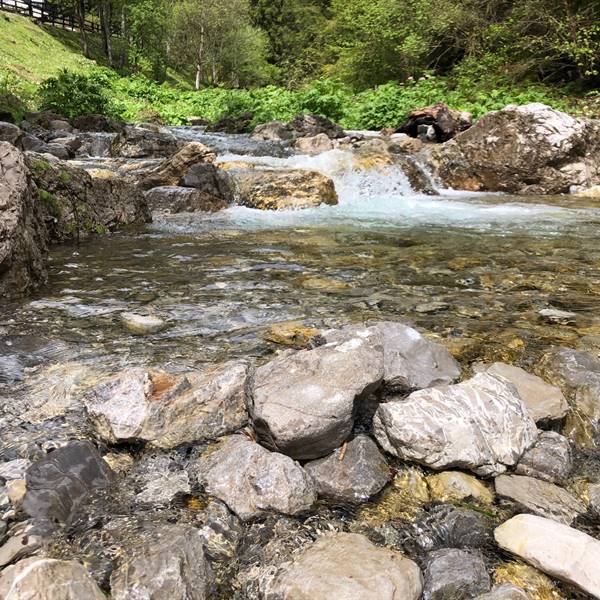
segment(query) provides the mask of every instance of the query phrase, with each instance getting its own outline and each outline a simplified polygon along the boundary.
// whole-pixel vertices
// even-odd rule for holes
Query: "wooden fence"
[[[47,24],[71,30],[79,30],[79,23],[74,13],[45,0],[0,0],[0,10],[2,10],[27,16],[41,23]],[[102,31],[99,23],[85,18],[84,25],[85,31],[93,33]]]

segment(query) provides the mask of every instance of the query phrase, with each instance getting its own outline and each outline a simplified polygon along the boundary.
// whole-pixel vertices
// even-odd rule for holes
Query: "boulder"
[[[225,439],[215,450],[200,458],[192,468],[200,483],[208,494],[223,501],[243,520],[248,520],[269,511],[293,515],[308,511],[316,500],[316,489],[312,479],[300,465],[287,456],[269,451],[241,435],[236,435]]]
[[[60,143],[50,142],[52,143],[44,143],[38,152],[43,155],[50,155],[63,161],[66,161],[73,158],[73,153],[64,145]]]
[[[29,467],[26,475],[27,489],[23,504],[23,508],[26,513],[51,528],[58,524],[69,524],[82,517],[88,509],[90,502],[96,493],[107,488],[114,481],[114,474],[93,445],[86,441],[75,441],[55,450]]]
[[[10,537],[0,547],[0,569],[11,563],[29,556],[33,554],[42,546],[43,538],[35,534],[35,526],[29,523],[21,523],[11,528]],[[0,535],[0,540],[4,537]]]
[[[70,132],[73,128],[71,124],[67,121],[63,119],[54,119],[49,121],[47,125],[47,129],[52,132]]]
[[[85,568],[78,562],[36,557],[22,560],[14,565],[6,568],[0,574],[0,597],[6,600],[30,600],[34,599],[47,600],[106,600],[105,596]]]
[[[484,484],[474,477],[458,471],[447,471],[427,477],[427,481],[432,499],[444,502],[458,502],[468,500],[474,500],[486,504],[491,504],[494,500],[494,495],[490,489]]]
[[[235,515],[230,512],[225,504],[217,500],[210,500],[205,510],[200,517],[203,523],[200,532],[203,538],[205,546],[205,551],[212,560],[225,560],[232,559],[235,555],[237,548],[243,537],[244,531],[241,521]]]
[[[588,187],[600,183],[600,122],[572,117],[542,104],[535,103],[522,106],[511,105],[501,110],[488,113],[479,119],[474,126],[432,152],[429,159],[438,176],[445,185],[456,189],[524,194],[555,194],[568,193],[572,187]]]
[[[595,598],[600,598],[600,541],[580,531],[546,518],[532,515],[521,514],[514,517],[497,528],[494,533],[496,541],[501,548],[517,556],[550,576],[573,585]]]
[[[290,600],[329,600],[333,597],[337,600],[417,600],[421,597],[422,585],[422,575],[418,565],[399,552],[374,546],[365,536],[351,533],[339,533],[329,536],[323,536],[306,549],[297,555],[292,562],[282,564],[262,595],[265,600],[276,600],[283,598]]]
[[[38,192],[32,181],[22,153],[9,142],[0,142],[0,297],[5,298],[13,298],[27,294],[45,282],[47,278],[47,271],[46,267],[48,235],[44,223],[44,211],[38,196]]]
[[[324,133],[321,133],[314,136],[298,138],[294,144],[295,149],[302,154],[309,154],[307,155],[319,154],[333,149],[333,143],[329,137]]]
[[[118,133],[123,129],[124,124],[117,120],[103,115],[93,114],[95,115],[87,115],[74,118],[72,122],[75,129],[82,132],[92,132],[96,133],[100,132],[107,133]]]
[[[150,454],[144,456],[129,469],[127,478],[123,486],[129,489],[139,490],[135,496],[135,502],[140,505],[149,505],[154,507],[163,506],[169,506],[176,498],[186,496],[192,493],[188,474],[177,461],[173,460],[169,455],[163,454],[154,455]]]
[[[204,540],[199,530],[188,524],[160,525],[136,539],[135,547],[130,548],[122,555],[121,562],[111,575],[111,599],[116,600],[172,600],[176,599],[197,600],[206,600],[212,597],[214,582],[214,577],[204,550]]]
[[[157,333],[163,330],[167,325],[165,321],[158,317],[151,315],[143,315],[135,313],[126,312],[120,314],[120,319],[125,329],[136,335],[149,335]]]
[[[220,198],[206,193],[199,189],[177,186],[164,186],[153,188],[145,193],[145,197],[149,207],[152,212],[168,213],[173,214],[187,212],[216,212],[224,209],[228,207],[228,203],[224,198]]]
[[[178,185],[197,189],[207,196],[222,200],[223,199],[232,200],[232,192],[228,174],[221,163],[217,167],[211,163],[202,162],[194,164],[185,171]]]
[[[445,142],[451,139],[461,132],[470,128],[472,124],[472,118],[470,113],[451,109],[442,102],[429,106],[412,110],[408,115],[404,124],[397,129],[396,133],[405,134],[413,138],[417,138],[424,142]]]
[[[359,503],[368,501],[370,497],[378,493],[390,480],[390,470],[385,459],[373,441],[367,435],[359,435],[344,446],[327,457],[307,463],[304,468],[314,480],[320,497],[343,503]]]
[[[215,154],[206,146],[198,142],[189,142],[178,151],[156,167],[145,174],[145,175],[138,184],[144,191],[155,187],[164,186],[173,186],[178,185],[189,168],[198,163],[203,163],[212,164],[215,159]]]
[[[246,112],[239,116],[227,116],[223,117],[214,123],[207,126],[206,131],[213,132],[219,132],[231,134],[241,134],[246,133],[249,131],[254,115],[250,112]]]
[[[568,412],[569,406],[560,388],[549,384],[539,377],[529,373],[518,367],[502,363],[494,363],[483,369],[487,373],[507,379],[515,386],[523,402],[536,422],[544,422],[562,419]]]
[[[24,151],[41,152],[46,144],[42,140],[35,136],[30,134],[24,134],[19,141],[19,147]]]
[[[0,142],[7,142],[15,146],[17,146],[21,137],[23,133],[21,129],[16,125],[11,123],[5,122],[0,122]]]
[[[253,131],[251,135],[251,139],[264,140],[288,140],[293,138],[294,133],[291,127],[287,124],[280,121],[272,121],[257,126]]]
[[[388,147],[389,151],[393,153],[416,154],[423,149],[423,142],[417,138],[408,135],[403,133],[394,133],[389,137],[390,143]]]
[[[342,445],[351,433],[358,404],[381,385],[384,373],[382,335],[376,328],[358,328],[347,335],[343,334],[340,339],[312,349],[284,353],[256,370],[248,408],[254,430],[259,440],[268,447],[298,459],[313,459],[323,457]]]
[[[588,498],[588,510],[592,517],[596,520],[600,520],[600,483],[589,484],[587,492]]]
[[[138,127],[127,125],[123,129],[114,140],[111,147],[111,156],[129,158],[159,158],[168,157],[176,153],[179,148],[179,143],[173,134],[166,129],[159,126],[149,125],[142,127]]]
[[[336,205],[338,200],[333,181],[326,176],[313,171],[303,170],[255,169],[228,169],[228,173],[233,189],[233,197],[238,204],[252,208],[264,210],[280,210],[310,208],[323,204]]]
[[[424,577],[423,600],[470,600],[478,595],[490,591],[491,583],[482,555],[474,551],[447,548],[434,551],[427,556]]]
[[[295,137],[311,137],[322,133],[333,139],[341,138],[345,137],[345,132],[339,125],[335,124],[327,118],[313,114],[299,114],[290,121],[289,126],[293,129]]]
[[[246,405],[246,384],[249,368],[244,361],[233,361],[209,367],[203,371],[177,375],[140,368],[129,368],[101,383],[89,391],[84,398],[87,414],[100,436],[111,443],[138,440],[145,441],[158,448],[173,448],[183,444],[213,439],[240,429],[247,422]]]
[[[577,516],[586,512],[586,507],[574,496],[562,488],[551,483],[530,477],[515,475],[501,475],[495,479],[495,488],[498,496],[506,498],[529,511],[535,514],[563,523],[570,524]]]
[[[494,586],[490,592],[482,595],[478,596],[476,600],[529,600],[529,597],[524,590],[512,584],[509,583],[505,584]]]
[[[405,460],[415,461],[435,469],[455,467],[471,470],[480,476],[497,475],[516,464],[524,452],[532,446],[538,437],[537,429],[514,387],[507,381],[485,374],[479,374],[460,384],[427,389],[412,393],[407,399],[389,402],[378,406],[373,425],[376,437],[382,447],[388,452]]]
[[[573,458],[569,440],[556,432],[550,431],[540,433],[537,441],[534,446],[525,452],[516,466],[515,473],[532,477],[553,483],[564,483],[570,475],[573,465]]]

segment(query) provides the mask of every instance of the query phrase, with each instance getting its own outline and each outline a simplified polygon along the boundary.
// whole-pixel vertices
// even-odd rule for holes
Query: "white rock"
[[[148,335],[160,332],[166,327],[166,322],[158,317],[138,314],[137,313],[121,313],[121,321],[124,327],[132,333],[138,335]]]

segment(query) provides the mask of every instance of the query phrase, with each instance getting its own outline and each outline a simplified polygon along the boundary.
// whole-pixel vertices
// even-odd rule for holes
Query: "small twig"
[[[345,457],[347,451],[347,447],[348,443],[346,442],[345,441],[341,448],[338,458],[339,461],[343,461]]]

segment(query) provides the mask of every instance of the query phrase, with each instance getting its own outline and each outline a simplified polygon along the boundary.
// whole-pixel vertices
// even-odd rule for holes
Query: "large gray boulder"
[[[326,118],[319,115],[311,114],[301,114],[295,116],[289,123],[293,131],[295,136],[300,137],[314,136],[322,133],[326,134],[330,139],[343,138],[345,134],[344,130],[338,125]]]
[[[0,573],[0,599],[9,600],[106,600],[105,596],[85,568],[78,562],[36,557],[25,559],[5,569]]]
[[[510,105],[501,110],[491,112],[483,116],[469,129],[431,152],[430,162],[445,185],[458,189],[473,191],[487,191],[526,194],[555,194],[568,193],[572,187],[588,187],[600,183],[600,122],[587,119],[576,118],[538,103],[521,106]]]
[[[309,510],[316,500],[316,490],[313,480],[300,465],[287,456],[270,451],[240,435],[236,435],[228,438],[214,451],[200,458],[192,469],[208,494],[222,500],[243,520],[248,520],[265,512],[272,511],[293,515]]]
[[[176,186],[163,186],[153,188],[145,193],[146,200],[151,211],[171,214],[187,212],[215,212],[227,208],[228,204],[226,199],[204,193],[202,190],[188,187]]]
[[[179,524],[160,526],[137,539],[134,547],[123,553],[122,561],[111,575],[111,596],[113,600],[172,600],[176,599],[197,600],[205,600],[212,597],[214,578],[204,550],[204,539],[199,530],[189,525]]]
[[[339,502],[356,503],[366,502],[369,498],[377,493],[386,485],[390,478],[390,471],[385,459],[373,441],[367,435],[359,435],[343,447],[337,450],[330,456],[307,463],[305,468],[315,481],[319,496]]]
[[[594,598],[600,598],[600,541],[582,532],[547,518],[523,514],[514,517],[497,528],[494,533],[496,541],[501,548],[517,556],[536,568],[553,577],[574,585]]]
[[[84,397],[87,414],[100,436],[111,443],[138,440],[145,441],[158,448],[173,448],[180,445],[215,438],[240,429],[247,422],[246,403],[246,383],[249,369],[248,364],[242,361],[233,361],[210,367],[201,372],[176,375],[139,368],[129,368],[92,388]]]
[[[535,445],[524,453],[516,467],[515,472],[520,475],[525,475],[553,483],[562,483],[567,480],[573,465],[573,458],[569,440],[556,432],[541,432]]]
[[[517,475],[500,475],[494,482],[497,495],[501,497],[506,498],[529,511],[540,516],[546,517],[567,524],[571,524],[577,516],[586,512],[586,507],[574,496],[562,488],[551,483],[530,477]]]
[[[125,126],[113,142],[111,148],[111,156],[129,158],[165,158],[170,156],[177,152],[179,148],[179,143],[173,134],[163,127],[148,124],[143,126],[137,127],[129,125]]]
[[[337,600],[415,600],[421,597],[422,585],[422,575],[420,569],[414,562],[398,552],[374,546],[365,536],[348,533],[340,533],[322,537],[298,555],[292,562],[282,565],[274,578],[266,587],[262,596],[266,600],[329,600],[333,598]]]
[[[355,328],[355,330],[339,339],[313,349],[285,353],[257,369],[248,406],[253,427],[260,441],[268,447],[298,459],[311,459],[323,457],[342,445],[351,433],[357,404],[380,386],[384,376],[382,335],[376,328]]]
[[[289,124],[287,124],[280,121],[271,121],[266,123],[256,126],[251,135],[251,139],[264,140],[291,140],[294,136],[294,132]]]
[[[11,144],[16,146],[20,139],[23,134],[22,130],[15,124],[2,121],[0,121],[0,142],[7,142]]]
[[[377,440],[386,451],[405,460],[415,461],[435,469],[444,469],[455,467],[471,470],[480,475],[497,475],[516,464],[524,452],[534,444],[538,435],[536,426],[513,386],[507,381],[485,374],[478,374],[471,379],[457,385],[426,389],[412,393],[407,399],[389,402],[379,406],[374,419],[374,430]]]
[[[5,298],[18,297],[27,294],[45,282],[47,278],[46,260],[47,256],[47,234],[43,219],[43,211],[37,190],[31,179],[22,153],[8,142],[0,142],[0,297]]]

